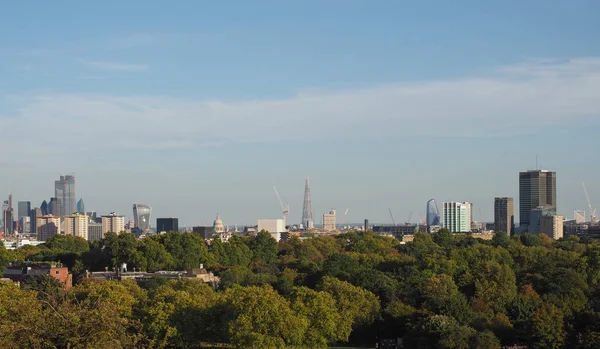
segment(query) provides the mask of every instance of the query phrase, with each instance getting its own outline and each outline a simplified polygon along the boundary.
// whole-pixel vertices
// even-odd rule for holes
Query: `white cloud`
[[[213,146],[226,142],[259,142],[305,140],[362,135],[392,135],[480,137],[503,136],[529,132],[543,126],[600,117],[600,58],[582,58],[560,62],[552,61],[528,62],[495,70],[484,76],[444,81],[410,82],[349,90],[300,93],[287,99],[223,101],[150,96],[120,96],[96,94],[54,94],[14,97],[10,101],[15,107],[9,118],[0,118],[0,123],[14,131],[12,137],[1,137],[0,145],[18,141],[18,135],[26,134],[32,137],[31,141],[45,143],[47,148],[59,151],[72,150],[75,143],[92,151],[110,149],[168,149]],[[97,67],[130,69],[135,66],[101,63]]]
[[[143,72],[148,70],[150,66],[143,64],[133,64],[116,62],[94,61],[83,60],[79,60],[79,62],[87,66],[97,69],[106,71],[129,72]]]

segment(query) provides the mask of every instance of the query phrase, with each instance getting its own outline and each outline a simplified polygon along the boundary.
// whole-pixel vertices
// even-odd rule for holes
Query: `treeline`
[[[14,251],[0,250],[0,267],[14,260],[60,260],[73,270],[77,285],[65,293],[54,279],[46,278],[22,284],[20,289],[10,284],[0,284],[0,347],[67,348],[85,347],[192,348],[214,345],[228,345],[240,348],[282,348],[288,346],[318,348],[333,344],[372,345],[381,338],[403,338],[404,348],[497,348],[514,345],[526,345],[530,348],[600,348],[600,243],[580,240],[575,237],[554,241],[544,235],[526,235],[510,237],[500,232],[489,242],[467,235],[455,236],[443,230],[434,234],[418,233],[412,243],[400,244],[397,240],[367,232],[299,239],[278,243],[263,231],[255,237],[234,236],[226,243],[216,240],[209,246],[196,234],[171,232],[137,241],[132,234],[109,234],[101,241],[90,243],[74,237],[56,236],[40,247],[26,246]],[[86,272],[117,268],[122,263],[142,271],[189,270],[203,264],[222,279],[216,290],[198,280],[168,280],[157,278],[140,287],[132,282],[94,282],[82,279]]]

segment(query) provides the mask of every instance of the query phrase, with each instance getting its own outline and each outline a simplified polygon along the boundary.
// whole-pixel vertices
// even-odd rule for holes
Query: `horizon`
[[[60,175],[75,173],[76,200],[83,198],[87,211],[114,212],[132,219],[132,203],[146,203],[153,208],[152,217],[178,217],[182,227],[212,223],[218,212],[227,226],[282,216],[273,186],[277,187],[283,200],[290,204],[289,222],[300,222],[305,176],[310,175],[314,221],[330,209],[349,210],[346,221],[390,222],[389,208],[398,222],[425,217],[426,200],[472,202],[474,221],[492,222],[494,197],[513,197],[518,207],[518,173],[538,166],[557,173],[558,214],[571,218],[575,210],[589,210],[580,182],[584,180],[593,206],[600,205],[600,185],[597,181],[600,119],[600,24],[596,18],[600,4],[593,1],[492,1],[484,3],[468,0],[464,7],[441,1],[414,3],[351,1],[277,3],[266,1],[228,5],[181,1],[175,6],[138,0],[125,3],[0,4],[1,66],[0,97],[0,146],[6,151],[0,162],[0,193],[13,193],[13,203],[30,200],[34,208],[54,195],[54,182]]]

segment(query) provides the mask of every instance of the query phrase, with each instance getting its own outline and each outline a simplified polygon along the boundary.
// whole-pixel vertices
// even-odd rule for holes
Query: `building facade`
[[[546,234],[553,239],[557,240],[563,237],[564,221],[564,217],[557,215],[545,215],[540,218],[540,233]]]
[[[77,213],[81,214],[81,215],[85,214],[85,206],[84,202],[82,198],[80,198],[80,199],[77,203]]]
[[[61,224],[61,218],[57,216],[48,215],[44,216],[36,217],[36,230],[37,236],[39,241],[46,241],[53,236],[60,233],[61,229],[60,230]]]
[[[101,223],[98,223],[90,219],[88,222],[88,241],[95,241],[102,240],[104,237],[102,225]]]
[[[471,231],[472,213],[472,204],[468,202],[443,202],[443,222],[444,228],[448,229],[451,233],[467,233]]]
[[[335,231],[336,229],[336,211],[332,209],[329,213],[323,214],[323,229],[326,231]]]
[[[433,227],[441,225],[439,211],[435,199],[431,199],[427,201],[426,210],[426,222],[428,227]]]
[[[113,212],[108,215],[101,217],[102,231],[103,236],[109,232],[122,233],[125,229],[125,220],[124,216],[120,216]]]
[[[556,173],[545,170],[532,170],[519,173],[519,208],[520,226],[526,226],[530,225],[530,211],[540,206],[547,207],[550,213],[555,215],[557,211],[556,186]]]
[[[80,237],[88,241],[88,231],[89,217],[85,215],[77,214],[70,215],[64,216],[63,225],[63,231],[65,235],[68,235]]]
[[[57,200],[57,205],[58,215],[62,216],[71,214],[77,212],[77,203],[75,193],[75,177],[72,175],[66,175],[62,176],[61,175],[59,180],[55,181],[55,196]]]
[[[156,232],[180,231],[179,230],[178,223],[178,218],[168,217],[170,218],[157,218],[156,223]]]
[[[31,208],[31,202],[29,201],[19,201],[18,204],[18,217],[19,219],[22,217],[29,216]]]
[[[529,214],[529,224],[527,227],[527,232],[535,234],[541,233],[540,232],[541,217],[549,215],[551,216],[554,215],[554,211],[548,206],[541,206],[532,209]]]
[[[514,201],[512,197],[496,197],[494,201],[494,230],[497,232],[503,231],[510,235],[514,234]]]
[[[146,232],[150,229],[151,215],[152,209],[149,205],[141,204],[134,204],[133,206],[134,224],[134,228],[141,230],[142,232]]]

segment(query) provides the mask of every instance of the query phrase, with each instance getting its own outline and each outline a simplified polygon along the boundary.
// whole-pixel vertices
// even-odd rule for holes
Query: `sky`
[[[391,223],[390,209],[396,222],[423,220],[427,200],[473,202],[474,220],[493,221],[493,201],[495,196],[512,196],[518,203],[518,172],[538,167],[557,172],[558,212],[571,218],[575,209],[588,209],[581,182],[585,181],[593,204],[600,206],[600,137],[600,26],[598,1],[470,1],[310,1],[108,1],[0,2],[0,149],[0,197],[13,193],[13,201],[28,200],[35,206],[54,195],[54,181],[62,174],[76,174],[76,196],[84,199],[86,210],[132,216],[132,203],[152,205],[154,217],[178,217],[182,226],[211,224],[218,212],[226,225],[256,224],[256,219],[282,216],[273,185],[290,205],[289,223],[300,222],[305,176],[310,176],[315,223],[330,209],[348,213],[344,221]]]

